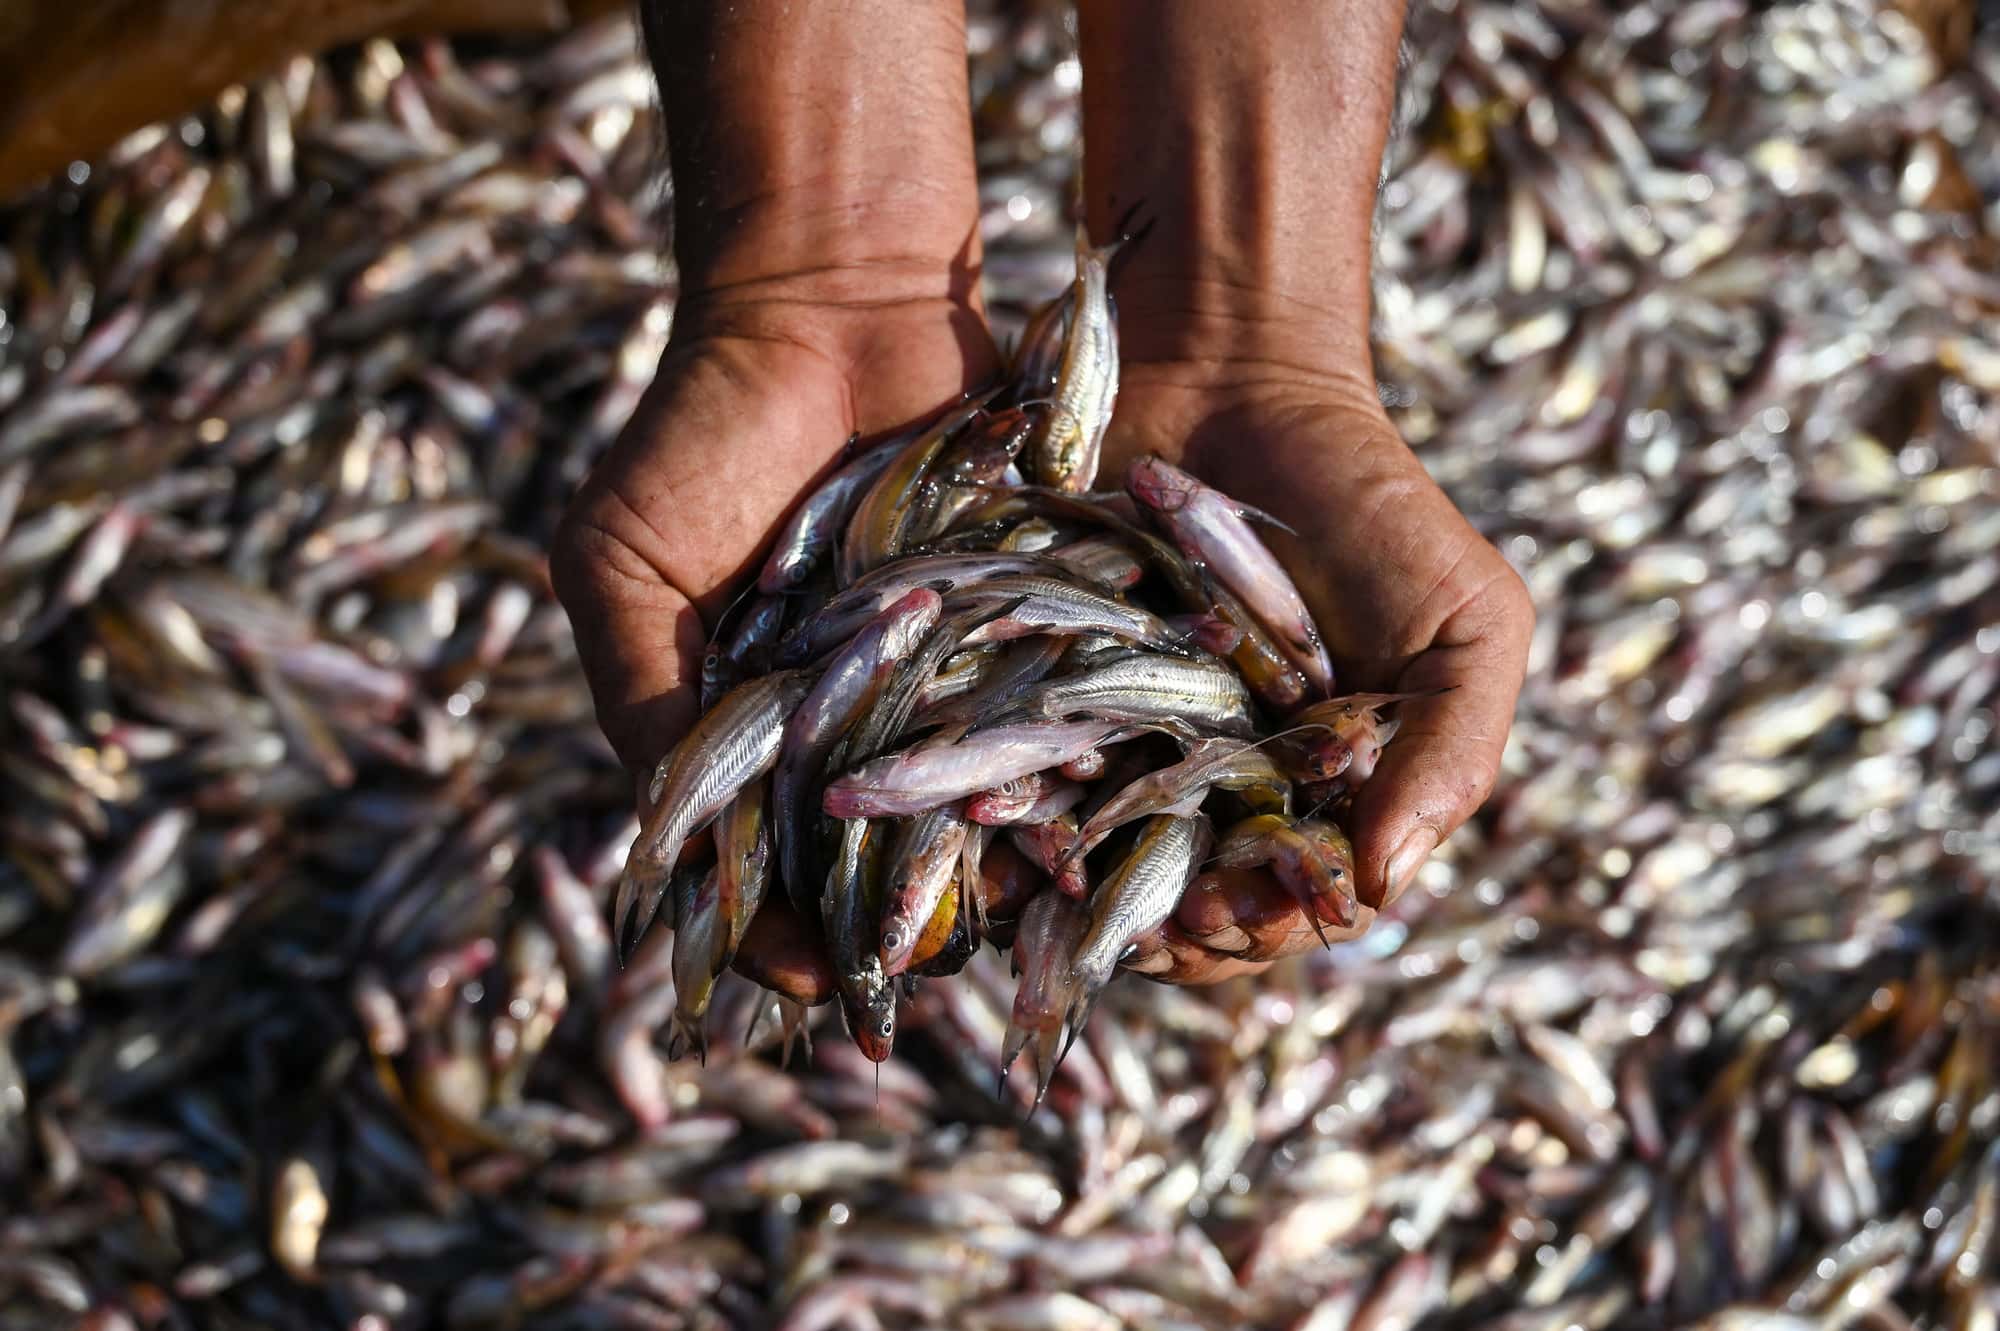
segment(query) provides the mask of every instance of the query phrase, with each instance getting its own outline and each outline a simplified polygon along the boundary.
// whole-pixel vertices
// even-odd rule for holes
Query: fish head
[[[1187,473],[1154,455],[1149,455],[1133,462],[1128,470],[1127,489],[1142,505],[1159,512],[1170,513],[1181,509],[1197,491],[1199,483]]]
[[[896,1014],[893,990],[885,982],[878,996],[872,994],[869,1000],[848,1013],[849,1024],[856,1044],[869,1061],[880,1063],[886,1061],[893,1051],[896,1031]]]
[[[882,612],[880,619],[884,626],[882,648],[878,660],[892,669],[915,651],[924,639],[936,626],[941,616],[943,602],[939,591],[929,584],[911,589]]]
[[[882,923],[879,950],[884,973],[891,978],[904,972],[911,964],[924,929],[924,923],[913,919],[909,910],[893,909],[885,913]]]

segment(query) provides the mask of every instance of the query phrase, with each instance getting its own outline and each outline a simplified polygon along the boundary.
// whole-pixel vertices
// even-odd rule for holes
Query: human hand
[[[699,664],[708,635],[796,501],[835,465],[850,435],[877,436],[929,416],[997,367],[979,307],[977,214],[959,6],[864,0],[777,20],[763,0],[728,6],[642,7],[670,127],[677,209],[675,246],[682,282],[674,329],[654,382],[626,430],[576,495],[552,548],[551,574],[573,627],[602,728],[638,784],[698,715]],[[798,923],[774,892],[741,952],[743,967],[786,966]],[[880,77],[880,50],[913,50],[893,81]]]
[[[1406,888],[1432,850],[1478,808],[1492,788],[1523,673],[1534,614],[1525,589],[1504,558],[1472,529],[1400,439],[1378,405],[1367,373],[1314,368],[1306,347],[1281,354],[1233,320],[1229,335],[1207,352],[1164,361],[1127,361],[1125,384],[1106,449],[1105,475],[1118,477],[1132,460],[1154,453],[1284,522],[1297,533],[1265,532],[1313,612],[1334,663],[1337,692],[1415,692],[1432,694],[1400,704],[1398,735],[1357,797],[1352,820],[1361,921],[1328,937],[1355,937]],[[1192,886],[1163,933],[1163,947],[1132,958],[1128,966],[1170,982],[1199,983],[1227,978],[1316,945],[1319,937],[1304,909],[1266,874],[1207,873]],[[1180,316],[1181,337],[1209,321],[1192,310]]]
[[[1131,460],[1154,452],[1296,531],[1265,533],[1312,609],[1335,664],[1337,692],[1451,690],[1399,705],[1400,730],[1356,800],[1352,821],[1361,918],[1350,937],[1407,886],[1430,851],[1468,817],[1491,790],[1525,666],[1533,610],[1521,581],[1429,478],[1378,405],[1368,343],[1372,207],[1394,97],[1401,0],[1276,0],[1246,9],[1185,0],[1080,0],[1085,132],[1094,169],[1087,177],[1090,231],[1101,240],[1134,205],[1154,224],[1114,280],[1124,372],[1099,484],[1117,484]],[[1311,920],[1266,874],[1207,873],[1191,887],[1153,947],[1127,965],[1164,981],[1201,984],[1244,973],[1319,942]]]

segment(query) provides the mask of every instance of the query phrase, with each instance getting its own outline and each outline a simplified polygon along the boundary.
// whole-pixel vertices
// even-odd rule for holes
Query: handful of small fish
[[[1950,3],[1460,0],[1413,6],[1406,112],[1382,190],[1375,332],[1384,401],[1430,469],[1527,578],[1540,614],[1534,660],[1498,793],[1366,935],[1206,992],[1114,983],[1034,1108],[1037,1079],[1019,1061],[995,1092],[1015,988],[992,948],[908,1000],[888,1062],[832,1037],[780,1070],[778,1005],[733,972],[715,982],[707,1062],[665,1057],[679,1000],[665,928],[618,968],[610,900],[636,831],[630,785],[599,734],[542,556],[565,498],[632,411],[666,340],[677,285],[649,244],[662,198],[649,73],[623,24],[535,46],[378,42],[310,61],[133,138],[0,216],[0,1328],[641,1328],[1271,1328],[1993,1328],[2000,1199],[2000,295],[2000,35]],[[979,6],[969,24],[991,309],[1016,339],[1045,295],[1069,282],[1078,78],[1058,8]],[[1161,657],[1216,642],[1186,620]],[[1171,733],[1123,746],[1173,757]]]
[[[1005,386],[976,394],[912,434],[858,452],[797,505],[770,552],[755,590],[708,646],[702,677],[704,714],[657,766],[612,913],[624,949],[670,902],[675,1047],[706,1049],[706,1008],[770,889],[781,886],[802,918],[819,926],[848,1031],[873,1062],[893,1052],[899,989],[913,993],[916,976],[957,971],[995,923],[1008,924],[1019,982],[1002,1051],[1002,1071],[1026,1048],[1042,1095],[1121,959],[1139,954],[1205,866],[1269,867],[1320,930],[1359,921],[1351,843],[1333,816],[1369,778],[1397,723],[1381,716],[1401,695],[1330,696],[1334,671],[1304,599],[1251,523],[1275,523],[1156,456],[1134,462],[1122,493],[1091,492],[1118,385],[1117,323],[1106,280],[1115,245],[1096,249],[1079,233],[1075,282],[1031,319]],[[982,869],[988,840],[1003,833],[1034,867],[991,886]],[[712,853],[693,854],[689,840],[713,825]],[[804,1020],[796,1001],[780,994],[788,1027]]]

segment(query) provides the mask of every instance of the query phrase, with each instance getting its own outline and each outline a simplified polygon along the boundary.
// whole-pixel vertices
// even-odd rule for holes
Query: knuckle
[[[1525,581],[1517,570],[1503,558],[1498,558],[1502,572],[1495,587],[1495,596],[1501,622],[1510,627],[1522,646],[1524,653],[1527,641],[1532,634],[1537,616],[1535,604]]]

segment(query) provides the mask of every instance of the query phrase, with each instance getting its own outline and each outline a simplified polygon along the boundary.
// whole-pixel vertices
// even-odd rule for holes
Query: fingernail
[[[1437,832],[1430,827],[1419,827],[1408,835],[1387,862],[1385,870],[1385,889],[1381,909],[1388,909],[1408,888],[1425,862],[1438,845],[1439,839]]]
[[[1244,930],[1234,925],[1226,925],[1207,934],[1198,936],[1197,940],[1208,949],[1228,954],[1240,954],[1249,950],[1252,945],[1252,939]]]
[[[1125,968],[1135,973],[1148,975],[1161,973],[1170,969],[1173,964],[1172,954],[1163,947],[1152,953],[1125,963]]]

